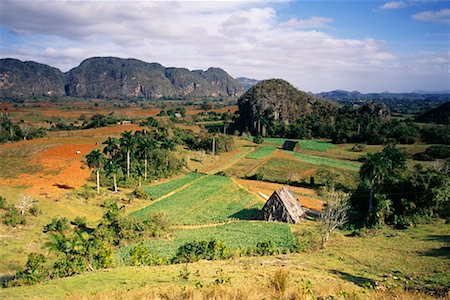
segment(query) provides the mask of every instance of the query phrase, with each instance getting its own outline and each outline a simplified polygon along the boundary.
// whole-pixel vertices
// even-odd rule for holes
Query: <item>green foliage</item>
[[[197,261],[201,259],[212,260],[220,259],[224,259],[229,257],[229,250],[223,242],[213,239],[209,241],[194,241],[183,245],[179,247],[177,251],[175,256],[172,261],[176,263],[188,263]]]
[[[5,197],[0,196],[0,209],[5,209],[7,206],[7,201]]]
[[[138,186],[138,187],[135,188],[132,193],[134,197],[138,199],[145,200],[149,199],[151,197],[145,192],[144,188]]]
[[[33,205],[33,206],[29,208],[28,213],[33,216],[35,217],[41,214],[41,210],[35,205]]]
[[[278,248],[274,242],[270,240],[266,240],[268,241],[261,241],[256,244],[254,252],[257,255],[262,256],[278,254]]]
[[[130,249],[131,266],[136,266],[149,265],[151,262],[151,257],[150,253],[145,245],[139,244],[134,246]]]
[[[252,159],[261,159],[265,158],[269,156],[276,151],[276,147],[270,146],[261,146],[254,151],[247,155],[247,158]]]
[[[15,123],[6,116],[0,116],[0,144],[4,143],[9,142],[24,140],[30,140],[34,138],[40,138],[46,136],[46,130],[43,128],[38,128],[30,127],[24,124],[22,119],[22,122]]]
[[[187,132],[185,131],[181,137],[184,144],[193,150],[203,150],[209,153],[212,152],[213,138],[215,141],[215,153],[218,154],[225,152],[229,152],[233,150],[234,145],[234,141],[232,137],[227,135],[222,134],[206,133],[195,134],[192,132]]]
[[[26,220],[24,215],[20,214],[19,210],[17,208],[13,207],[9,207],[6,212],[3,216],[3,223],[9,226],[15,227],[18,225],[22,225],[26,224]]]
[[[44,233],[51,232],[56,232],[61,233],[69,229],[69,222],[67,218],[63,217],[61,218],[53,218],[51,222],[45,226],[44,225],[43,231]]]
[[[45,257],[41,254],[31,253],[28,255],[28,259],[24,268],[17,271],[14,277],[14,281],[10,282],[8,286],[13,286],[28,285],[38,283],[44,281],[48,277],[50,273],[48,269],[45,265],[46,261]]]
[[[253,143],[258,144],[262,144],[264,141],[263,137],[260,135],[256,135],[253,139]]]

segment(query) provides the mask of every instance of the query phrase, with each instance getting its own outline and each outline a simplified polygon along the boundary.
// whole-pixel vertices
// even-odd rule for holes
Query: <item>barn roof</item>
[[[300,203],[288,185],[287,185],[282,188],[274,192],[264,206],[262,210],[263,210],[264,219],[271,221],[278,221],[292,223],[297,223],[304,217],[305,213],[304,209],[301,207]]]

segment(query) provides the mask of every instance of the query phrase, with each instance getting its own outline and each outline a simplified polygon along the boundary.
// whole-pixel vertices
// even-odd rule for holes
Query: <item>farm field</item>
[[[267,157],[271,155],[275,152],[277,148],[272,146],[261,146],[247,156],[246,158],[253,159],[262,159]]]
[[[216,239],[225,243],[230,249],[238,252],[248,248],[254,247],[258,242],[265,241],[273,241],[278,247],[290,247],[295,243],[288,224],[278,223],[270,223],[259,221],[235,221],[225,224],[198,226],[193,226],[177,227],[168,239],[153,239],[145,241],[144,244],[152,255],[166,260],[175,256],[177,248],[186,243],[196,241],[208,241],[212,239]],[[118,250],[116,255],[119,262],[126,263],[129,258],[129,249],[134,245],[130,245]]]
[[[194,185],[189,185],[185,188],[170,196],[154,203],[132,214],[138,216],[144,216],[148,213],[164,212],[174,224],[180,225],[203,224],[225,222],[234,219],[246,219],[254,215],[256,210],[261,207],[261,201],[253,194],[236,185],[232,180],[227,177],[214,175],[208,175],[196,181]]]

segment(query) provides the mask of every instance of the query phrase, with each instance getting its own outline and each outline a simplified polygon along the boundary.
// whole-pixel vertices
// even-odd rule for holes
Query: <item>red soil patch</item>
[[[80,188],[90,176],[91,171],[81,160],[86,154],[96,147],[96,143],[88,144],[65,144],[52,147],[37,154],[30,159],[32,163],[44,167],[41,172],[34,174],[21,174],[15,178],[0,178],[0,184],[10,186],[30,186],[25,191],[30,195],[36,198],[56,198],[70,189]],[[33,144],[46,144],[47,140],[38,140],[26,141],[22,143]],[[3,145],[8,148],[16,147],[20,147],[21,143],[12,143],[14,144]],[[78,151],[82,152],[79,154],[75,153]]]

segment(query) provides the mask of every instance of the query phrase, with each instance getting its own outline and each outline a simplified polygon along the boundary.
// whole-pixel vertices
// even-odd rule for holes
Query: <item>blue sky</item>
[[[406,92],[416,90],[450,90],[450,69],[449,65],[450,45],[450,1],[442,0],[360,1],[199,1],[95,1],[1,0],[0,5],[0,58],[11,57],[45,63],[67,71],[91,56],[112,56],[141,59],[148,62],[158,62],[166,66],[185,67],[191,69],[206,69],[211,66],[223,68],[234,77],[243,76],[259,79],[272,78],[283,78],[302,90],[316,92],[338,89],[357,90],[364,92]]]

